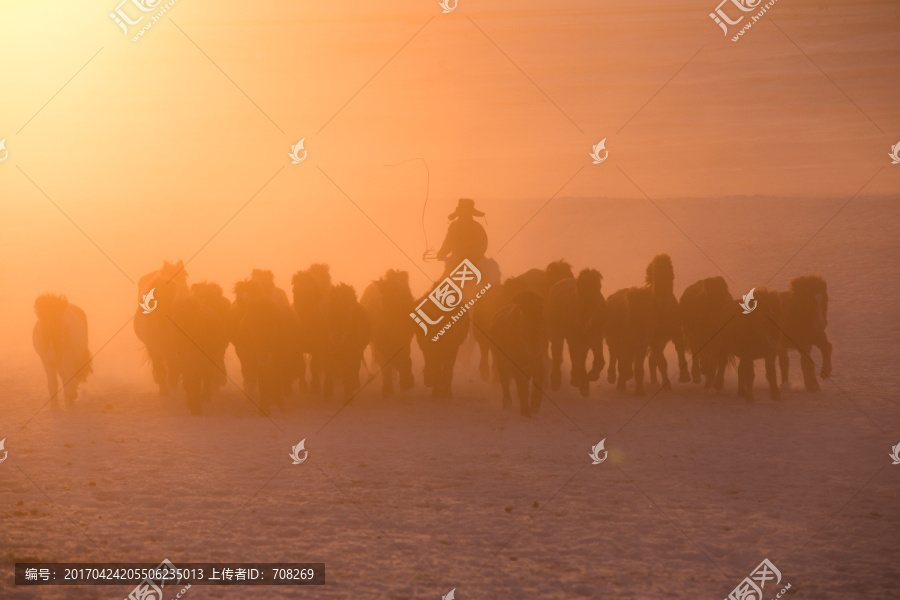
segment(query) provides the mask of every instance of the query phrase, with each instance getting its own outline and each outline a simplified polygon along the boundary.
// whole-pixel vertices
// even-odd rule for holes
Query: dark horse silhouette
[[[138,285],[138,299],[140,303],[153,291],[153,300],[147,304],[153,309],[149,312],[140,306],[136,310],[134,321],[134,329],[137,336],[145,345],[152,368],[154,382],[158,385],[160,395],[168,395],[170,389],[176,387],[180,376],[177,344],[179,334],[172,320],[172,311],[177,301],[188,295],[187,274],[180,259],[177,263],[164,262],[163,267],[140,278]]]
[[[744,314],[741,304],[736,300],[719,316],[719,326],[720,330],[711,343],[715,349],[720,365],[727,360],[738,360],[738,395],[742,396],[749,402],[753,401],[754,360],[764,359],[766,377],[772,399],[781,399],[776,377],[775,362],[778,345],[781,341],[781,322],[782,316],[781,299],[777,291],[760,288],[756,288],[757,307],[748,314]],[[724,369],[720,369],[714,386],[718,390],[722,389]]]
[[[827,287],[825,280],[818,276],[808,275],[791,280],[790,291],[780,293],[782,304],[782,341],[778,349],[779,362],[783,387],[789,387],[789,364],[788,349],[799,350],[804,383],[806,391],[819,391],[820,387],[815,372],[815,365],[810,355],[813,346],[818,347],[822,355],[821,377],[826,380],[831,374],[832,345],[829,341],[826,334],[828,302]]]
[[[251,278],[235,284],[236,302],[232,305],[230,324],[231,339],[241,364],[245,393],[252,396],[258,391],[261,412],[266,413],[273,402],[283,409],[283,398],[290,393],[291,383],[297,374],[297,366],[299,358],[299,333],[296,317],[291,309],[284,291],[274,286],[273,278],[269,271],[254,271]]]
[[[694,383],[700,383],[704,377],[706,388],[711,388],[717,380],[724,376],[725,363],[719,361],[712,345],[713,338],[718,334],[721,325],[720,317],[732,304],[734,300],[729,291],[727,283],[723,277],[719,276],[701,280],[687,287],[680,298],[679,306],[686,342],[691,354],[691,374]]]
[[[549,289],[560,280],[573,277],[571,266],[563,260],[550,263],[545,269],[531,269],[520,275],[508,278],[499,286],[494,285],[490,292],[483,295],[473,307],[471,316],[473,329],[473,335],[480,348],[480,358],[479,369],[482,380],[488,381],[490,377],[490,358],[491,340],[487,333],[491,326],[495,315],[512,301],[513,297],[522,291],[530,291],[546,299]]]
[[[363,292],[359,303],[366,309],[371,327],[371,345],[374,362],[381,367],[382,381],[382,397],[390,397],[394,394],[393,373],[398,372],[400,390],[405,391],[411,389],[414,384],[411,359],[411,345],[415,330],[415,323],[409,316],[414,307],[414,299],[409,287],[408,273],[404,271],[388,270],[382,278],[370,284]]]
[[[534,292],[524,291],[515,295],[510,303],[495,315],[490,330],[493,358],[502,388],[502,407],[511,408],[510,380],[514,378],[520,403],[520,413],[524,416],[530,416],[539,410],[544,382],[548,340],[543,316],[543,298]]]
[[[58,376],[62,382],[66,404],[72,404],[78,395],[78,387],[93,372],[91,357],[88,347],[88,336],[87,319],[83,310],[67,301],[66,297],[50,294],[45,294],[38,297],[33,305],[38,321],[33,330],[33,345],[41,359],[45,373],[52,406],[58,407]]]
[[[332,283],[328,264],[314,264],[305,270],[296,272],[292,278],[293,292],[293,307],[297,317],[300,337],[299,378],[301,391],[309,391],[316,393],[320,392],[325,370],[324,355],[327,342],[327,332],[326,319]],[[306,374],[307,354],[310,374],[310,381],[307,388]]]
[[[644,361],[654,339],[657,325],[657,313],[650,288],[646,287],[621,289],[606,299],[607,315],[606,337],[609,348],[609,358],[608,379],[609,383],[617,383],[617,389],[623,392],[626,388],[626,382],[633,377],[635,378],[635,395],[644,395],[643,377]],[[618,378],[616,372],[618,366]]]
[[[683,328],[679,305],[673,291],[674,271],[671,259],[667,254],[660,254],[653,259],[646,269],[646,282],[651,291],[656,318],[656,328],[651,345],[648,363],[651,383],[657,384],[656,370],[660,373],[662,388],[670,389],[670,384],[667,369],[668,365],[664,352],[666,344],[672,341],[676,351],[680,370],[679,381],[686,382],[691,380],[686,360]]]
[[[224,296],[221,287],[214,283],[203,282],[191,285],[190,294],[177,300],[171,312],[172,320],[179,334],[176,339],[176,353],[189,410],[196,415],[202,414],[202,403],[210,401],[213,390],[217,389],[226,383],[226,370],[224,358],[229,342],[228,322],[231,304]]]
[[[345,401],[349,400],[360,387],[359,373],[364,357],[364,351],[370,340],[370,326],[367,313],[358,302],[354,288],[346,284],[339,284],[332,287],[329,296],[326,322],[327,330],[327,339],[324,350],[325,375],[323,394],[326,398],[332,397],[335,382],[342,384]]]
[[[589,382],[598,380],[605,363],[603,352],[603,339],[606,320],[606,302],[601,292],[603,276],[594,269],[583,269],[577,278],[568,278],[556,283],[549,290],[545,310],[552,358],[551,377],[551,388],[555,390],[560,388],[563,340],[567,344],[572,367],[570,384],[578,388],[583,397],[589,394]],[[588,352],[593,355],[590,373],[585,369]]]

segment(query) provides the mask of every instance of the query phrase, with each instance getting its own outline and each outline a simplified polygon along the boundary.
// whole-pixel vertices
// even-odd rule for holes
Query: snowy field
[[[13,564],[18,561],[325,562],[325,587],[191,587],[186,598],[439,598],[455,587],[457,599],[590,599],[723,598],[766,557],[781,570],[791,598],[888,600],[900,596],[900,470],[887,456],[900,439],[897,355],[898,209],[894,199],[856,198],[769,283],[783,290],[792,276],[819,272],[830,284],[829,331],[834,347],[834,375],[816,395],[802,391],[798,356],[792,353],[793,387],[779,403],[769,399],[758,363],[755,404],[736,399],[733,370],[721,395],[675,381],[672,392],[649,386],[646,398],[618,394],[602,379],[585,399],[568,387],[548,395],[533,420],[500,411],[499,391],[477,379],[475,348],[464,348],[452,401],[435,401],[424,393],[418,371],[416,389],[393,400],[380,399],[376,379],[345,407],[342,401],[294,397],[289,409],[266,420],[233,384],[218,394],[204,417],[190,418],[180,394],[158,398],[129,325],[96,358],[95,373],[72,410],[50,411],[37,357],[24,356],[0,377],[0,428],[10,457],[0,466],[0,598],[123,598],[130,587],[48,587],[24,589],[11,586]],[[847,201],[756,200],[730,203],[731,220],[716,222],[719,201],[660,202],[662,208],[730,275],[733,296],[763,284]],[[558,200],[520,235],[507,274],[547,260],[529,255],[536,239],[569,220],[568,210],[585,214],[582,233],[598,236],[595,266],[604,273],[604,294],[642,282],[643,266],[659,250],[673,254],[677,291],[717,270],[649,202],[599,202],[592,210],[581,201]],[[645,221],[649,234],[637,240],[616,231],[616,220]],[[590,262],[546,241],[541,248],[585,267]],[[293,466],[287,453],[305,437],[309,460]],[[610,458],[594,466],[587,454],[604,437]],[[236,360],[229,349],[229,373],[239,382]]]

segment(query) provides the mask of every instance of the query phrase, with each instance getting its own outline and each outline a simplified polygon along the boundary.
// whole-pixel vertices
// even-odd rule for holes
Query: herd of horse
[[[494,374],[501,384],[503,409],[512,407],[511,383],[515,383],[521,415],[530,416],[538,411],[549,379],[550,390],[561,388],[564,347],[571,363],[570,383],[585,397],[606,366],[608,382],[622,392],[633,379],[635,395],[644,395],[644,362],[652,385],[671,388],[665,349],[672,342],[677,356],[680,382],[704,383],[707,388],[722,390],[727,366],[737,364],[739,395],[753,401],[754,360],[763,360],[771,398],[780,399],[775,360],[781,368],[781,386],[788,386],[789,350],[798,350],[806,391],[820,389],[811,352],[814,345],[822,354],[821,378],[830,377],[832,347],[826,336],[827,292],[825,280],[812,274],[793,279],[787,292],[756,288],[756,306],[750,311],[732,296],[723,277],[706,278],[687,287],[679,299],[673,294],[674,270],[670,256],[660,253],[647,266],[644,285],[622,289],[604,298],[601,273],[588,267],[576,275],[568,262],[560,261],[499,281],[485,294],[442,335],[434,338],[410,316],[420,300],[413,296],[406,271],[389,270],[358,297],[352,286],[332,282],[328,264],[315,264],[293,275],[291,296],[275,285],[272,271],[256,270],[233,286],[234,301],[228,299],[218,284],[203,281],[189,286],[183,262],[170,263],[138,280],[138,298],[145,300],[134,315],[134,331],[145,346],[159,392],[165,396],[181,383],[191,412],[197,414],[227,380],[225,353],[232,344],[240,363],[244,391],[266,415],[274,404],[283,409],[296,384],[300,393],[333,396],[338,385],[347,400],[358,391],[367,347],[380,374],[382,396],[393,396],[396,382],[402,392],[413,388],[412,342],[415,337],[424,359],[423,383],[436,397],[450,397],[459,348],[471,334],[480,349],[479,375],[486,381]],[[42,358],[52,398],[58,393],[57,376],[62,377],[65,400],[72,402],[91,369],[85,313],[61,296],[45,294],[35,301],[34,347]],[[148,307],[145,301],[152,290],[155,305]]]

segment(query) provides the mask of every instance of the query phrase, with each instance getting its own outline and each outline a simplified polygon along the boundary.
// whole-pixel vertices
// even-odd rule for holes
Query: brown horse
[[[508,278],[502,284],[492,289],[490,294],[485,294],[473,308],[471,317],[474,337],[480,348],[480,357],[479,370],[482,380],[490,380],[490,358],[491,340],[487,333],[491,328],[494,316],[502,309],[509,304],[514,296],[523,291],[530,291],[545,299],[551,286],[563,279],[574,277],[571,266],[563,260],[550,263],[545,269],[532,269],[520,275]]]
[[[490,331],[495,368],[499,376],[502,390],[502,405],[505,410],[511,407],[510,380],[515,379],[520,405],[520,414],[527,417],[537,413],[540,407],[547,355],[547,337],[543,314],[543,298],[534,292],[524,291],[515,295],[510,303],[495,315]]]
[[[653,298],[654,309],[657,314],[657,325],[650,349],[649,359],[650,383],[657,384],[656,370],[659,372],[663,388],[670,389],[670,385],[667,369],[668,364],[664,352],[666,345],[672,341],[676,351],[680,371],[679,382],[690,382],[690,375],[685,355],[684,335],[678,301],[673,293],[674,271],[671,259],[667,254],[658,254],[646,268],[646,282]]]
[[[734,302],[724,278],[718,276],[699,281],[687,287],[680,298],[679,307],[686,341],[692,357],[691,372],[694,383],[700,383],[704,377],[706,387],[711,388],[715,382],[724,376],[725,363],[720,361],[715,354],[711,343],[719,330],[721,316]]]
[[[442,316],[439,323],[427,331],[421,326],[416,328],[416,338],[424,359],[423,384],[432,390],[432,395],[437,398],[452,398],[452,386],[455,364],[460,346],[465,342],[470,326],[471,318],[468,310],[459,315],[465,305],[460,303],[457,313]],[[426,296],[415,301],[417,306],[429,297]],[[490,295],[486,292],[479,301]]]
[[[360,387],[359,372],[364,359],[364,351],[370,341],[371,329],[368,316],[364,308],[358,302],[354,288],[346,284],[337,284],[330,290],[326,322],[327,330],[327,340],[324,353],[325,363],[325,376],[323,393],[326,398],[332,397],[334,382],[342,384],[345,400],[349,400]]]
[[[644,395],[643,377],[644,361],[656,334],[657,316],[650,288],[646,287],[638,288],[621,289],[606,299],[607,316],[606,335],[609,352],[608,382],[612,384],[617,382],[617,390],[625,392],[627,380],[635,377],[635,395],[640,396]],[[618,378],[616,372],[618,366]]]
[[[63,385],[64,396],[67,404],[73,404],[78,395],[78,387],[93,372],[91,356],[88,347],[88,332],[86,315],[82,309],[69,303],[65,297],[51,294],[45,294],[38,297],[33,305],[38,320],[33,330],[33,345],[42,362],[53,407],[58,407],[59,378]]]
[[[134,316],[134,329],[137,336],[145,345],[152,368],[154,382],[158,385],[160,394],[168,395],[169,389],[177,386],[180,374],[178,367],[177,347],[178,333],[172,322],[172,310],[177,301],[188,295],[187,276],[183,263],[181,260],[174,264],[166,261],[161,269],[141,277],[138,283],[138,297],[139,305]]]
[[[605,364],[603,352],[603,339],[606,320],[606,304],[602,294],[602,275],[594,269],[583,269],[577,278],[563,279],[552,286],[548,292],[545,312],[552,359],[551,378],[551,389],[556,390],[560,388],[563,340],[567,344],[572,368],[570,381],[585,397],[589,392],[589,382],[597,380]],[[588,373],[586,366],[588,351],[592,354],[592,367]]]
[[[212,392],[226,383],[226,374],[224,358],[229,341],[228,325],[231,303],[224,296],[221,287],[214,283],[202,282],[191,286],[190,294],[177,300],[171,312],[172,320],[178,331],[176,349],[183,386],[186,394],[188,407],[194,415],[202,414],[202,403],[210,401]]]
[[[297,272],[292,278],[293,292],[293,306],[299,323],[301,354],[299,360],[300,385],[301,391],[311,390],[314,394],[319,392],[325,371],[324,358],[325,347],[327,340],[327,331],[325,322],[332,283],[328,264],[313,264],[306,270]],[[306,380],[307,361],[309,365],[310,378],[309,389]]]
[[[284,292],[267,284],[268,275],[260,275],[235,284],[236,301],[232,306],[230,322],[230,332],[241,366],[244,382],[244,391],[252,397],[258,388],[261,412],[266,413],[273,402],[283,409],[283,398],[290,394],[291,382],[296,377],[299,358],[299,334],[296,316],[286,302]]]
[[[400,390],[405,391],[411,389],[414,383],[411,359],[411,345],[415,330],[415,323],[409,316],[414,307],[414,299],[409,286],[408,273],[404,271],[388,270],[382,278],[370,284],[363,292],[360,302],[367,312],[372,329],[371,344],[374,362],[381,367],[382,381],[382,397],[389,397],[394,395],[393,372],[398,372]]]
[[[782,387],[789,388],[789,364],[788,349],[795,349],[799,351],[801,359],[801,367],[806,391],[812,392],[821,390],[816,376],[815,365],[810,355],[813,346],[818,347],[822,355],[821,378],[826,379],[830,376],[832,368],[832,346],[826,335],[828,300],[826,281],[819,276],[809,275],[792,279],[789,291],[781,293],[782,307],[782,342],[779,346],[778,351],[782,382]]]
[[[742,396],[749,402],[753,402],[754,360],[763,359],[765,363],[765,371],[772,399],[780,400],[780,393],[776,378],[775,361],[781,337],[782,308],[780,294],[776,291],[756,287],[755,294],[757,303],[751,313],[745,314],[741,304],[735,300],[719,317],[719,332],[711,342],[720,364],[726,360],[738,360],[738,395]],[[720,390],[724,383],[722,374],[717,374],[715,389]]]

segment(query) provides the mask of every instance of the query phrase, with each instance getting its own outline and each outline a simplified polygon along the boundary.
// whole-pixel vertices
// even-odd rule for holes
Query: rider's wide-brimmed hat
[[[452,220],[464,215],[483,216],[486,214],[475,208],[474,199],[462,198],[458,200],[458,204],[454,212],[450,214],[448,218]]]

